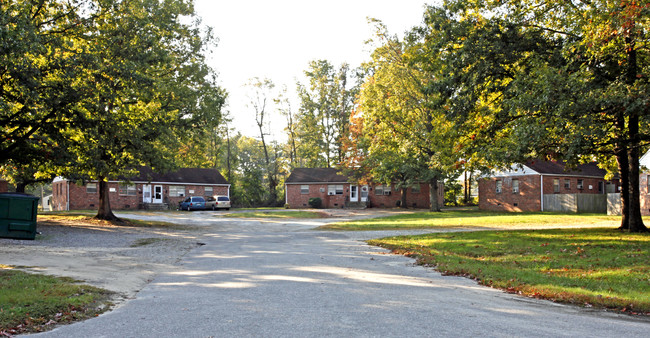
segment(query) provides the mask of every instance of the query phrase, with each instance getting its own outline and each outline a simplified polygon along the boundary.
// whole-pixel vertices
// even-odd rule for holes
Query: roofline
[[[205,183],[183,182],[173,182],[153,181],[127,181],[131,183],[153,184],[157,184],[180,185],[202,185],[209,186],[207,185],[218,186],[226,186],[230,188],[231,184],[216,183]],[[106,182],[110,183],[114,183],[127,182],[126,180],[109,180]],[[99,182],[96,180],[89,180],[86,182]],[[62,179],[58,181],[69,181],[71,180],[66,179]]]
[[[303,184],[301,185],[308,184],[327,184],[336,183],[349,184],[353,184],[347,181],[342,182],[336,181],[330,181],[328,182],[285,182],[286,185],[293,184]]]

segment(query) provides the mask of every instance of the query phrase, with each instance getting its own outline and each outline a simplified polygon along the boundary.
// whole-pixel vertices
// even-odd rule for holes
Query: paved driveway
[[[229,337],[402,336],[406,337],[425,336],[598,336],[605,337],[620,336],[647,337],[650,327],[648,320],[519,297],[481,286],[466,278],[443,276],[433,270],[413,265],[413,259],[387,254],[386,250],[366,245],[362,240],[390,234],[390,232],[336,232],[311,230],[326,220],[271,221],[226,219],[207,211],[183,214],[168,214],[177,221],[198,223],[205,227],[204,245],[190,252],[176,268],[158,276],[131,301],[111,312],[94,319],[60,328],[41,335],[57,337]]]

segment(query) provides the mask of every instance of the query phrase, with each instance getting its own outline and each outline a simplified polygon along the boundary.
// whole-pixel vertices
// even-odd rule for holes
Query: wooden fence
[[[608,212],[608,204],[607,195],[603,194],[546,194],[544,197],[544,211],[564,212],[583,213],[604,213]]]

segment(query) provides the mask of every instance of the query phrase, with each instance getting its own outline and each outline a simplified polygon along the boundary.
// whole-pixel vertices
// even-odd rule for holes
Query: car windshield
[[[190,202],[191,200],[191,198],[187,198],[187,199],[183,201],[185,202]]]

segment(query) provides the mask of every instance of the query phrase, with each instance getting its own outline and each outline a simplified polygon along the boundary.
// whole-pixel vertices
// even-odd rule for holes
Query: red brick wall
[[[65,181],[59,181],[52,184],[53,193],[51,205],[54,210],[66,210],[68,194],[67,189],[69,185],[69,210],[76,210],[97,209],[99,202],[99,192],[95,193],[88,193],[85,185],[79,185]],[[112,209],[116,210],[137,209],[141,207],[143,203],[143,199],[142,188],[144,184],[136,183],[136,196],[119,195],[119,184],[116,182],[109,182],[109,189],[114,188],[115,192],[109,192],[109,198]],[[176,207],[180,201],[184,200],[188,196],[204,196],[205,192],[205,186],[189,185],[185,185],[185,196],[181,197],[170,197],[168,194],[170,185],[162,184],[163,188],[163,202],[168,203],[171,209]],[[213,195],[228,195],[228,186],[213,186]],[[190,194],[189,190],[194,190],[194,193]]]
[[[493,178],[487,178],[479,180],[479,209],[483,210],[500,211],[541,211],[540,175],[526,175],[524,176],[518,176]],[[591,178],[584,178],[560,176],[551,176],[543,175],[544,194],[599,194],[603,193],[606,185],[605,179]],[[513,193],[512,182],[513,179],[519,179],[519,193]],[[502,180],[502,193],[496,193],[496,180]],[[559,179],[559,192],[555,192],[554,185],[554,179]],[[577,189],[578,178],[583,180],[583,189]],[[569,189],[565,188],[565,180],[569,180]],[[599,182],[602,182],[603,191],[599,191]]]
[[[8,192],[8,182],[3,180],[0,180],[0,193],[7,192]]]
[[[342,208],[349,201],[350,191],[350,184],[347,183],[343,185],[343,195],[327,195],[328,189],[328,184],[309,184],[309,194],[301,194],[301,184],[286,184],[286,190],[287,202],[290,208],[310,208],[308,202],[310,198],[320,197],[323,202],[323,208]],[[391,185],[391,195],[375,195],[374,185],[370,186],[369,196],[372,207],[384,207],[389,208],[397,206],[397,201],[401,200],[401,192]],[[407,194],[407,207],[425,208],[429,208],[429,185],[422,183],[420,193],[413,193],[409,187]],[[444,198],[444,185],[440,184],[438,189],[439,193],[438,197],[439,205],[442,205]]]

